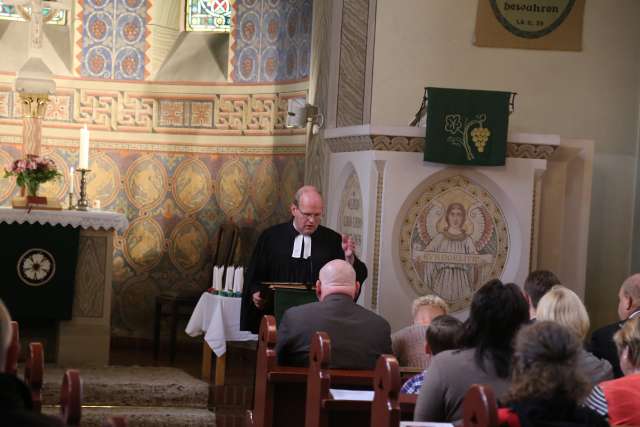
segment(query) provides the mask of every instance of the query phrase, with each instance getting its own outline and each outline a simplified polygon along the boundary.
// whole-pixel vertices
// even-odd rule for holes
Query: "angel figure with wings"
[[[423,271],[425,284],[435,293],[450,303],[457,303],[473,294],[483,278],[482,266],[493,262],[493,255],[486,250],[492,240],[494,225],[487,211],[480,202],[470,206],[468,218],[467,211],[462,203],[454,202],[449,204],[445,211],[442,205],[436,201],[432,201],[433,206],[418,217],[419,242],[414,243],[413,259],[418,261]],[[440,232],[437,225],[443,218],[445,225]]]

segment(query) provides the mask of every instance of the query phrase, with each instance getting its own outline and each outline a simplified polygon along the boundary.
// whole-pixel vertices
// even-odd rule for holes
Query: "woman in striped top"
[[[602,415],[607,416],[611,425],[640,425],[640,316],[626,321],[622,328],[613,336],[619,355],[621,368],[625,376],[614,380],[602,382],[592,390],[585,403],[589,407]]]

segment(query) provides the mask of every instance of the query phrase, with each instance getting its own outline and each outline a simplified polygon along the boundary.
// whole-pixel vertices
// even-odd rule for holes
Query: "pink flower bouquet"
[[[5,169],[5,173],[4,177],[16,176],[16,183],[20,186],[26,189],[28,196],[36,197],[40,184],[45,183],[62,175],[57,170],[54,161],[50,159],[36,156],[29,156],[25,159],[19,159],[14,161],[11,166],[10,170]]]

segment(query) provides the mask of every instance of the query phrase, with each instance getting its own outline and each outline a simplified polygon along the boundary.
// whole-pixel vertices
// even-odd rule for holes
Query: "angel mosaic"
[[[456,201],[445,204],[437,200],[432,200],[418,216],[412,237],[411,257],[418,276],[430,290],[452,304],[468,299],[487,278],[495,259],[495,226],[490,214],[482,203],[478,202],[467,205]]]

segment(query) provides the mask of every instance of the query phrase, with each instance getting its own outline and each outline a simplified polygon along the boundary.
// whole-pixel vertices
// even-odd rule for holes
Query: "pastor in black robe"
[[[327,263],[335,259],[345,259],[341,235],[330,229],[320,225],[311,236],[311,254],[309,258],[292,258],[295,237],[301,234],[293,227],[293,222],[289,221],[266,229],[259,238],[246,271],[242,301],[240,324],[240,330],[247,330],[257,333],[259,328],[261,317],[265,314],[273,314],[273,301],[269,301],[262,310],[257,308],[253,302],[252,295],[256,292],[262,290],[262,282],[298,282],[315,284],[319,276],[320,269]],[[367,276],[367,268],[355,255],[353,266],[356,273],[356,280],[362,285]],[[359,291],[355,298],[359,297]]]

